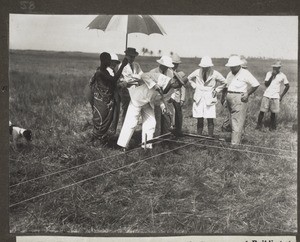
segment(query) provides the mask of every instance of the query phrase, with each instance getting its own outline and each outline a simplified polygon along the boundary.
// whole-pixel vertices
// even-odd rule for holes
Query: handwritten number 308
[[[20,1],[20,8],[24,10],[31,10],[35,9],[35,5],[34,1]]]

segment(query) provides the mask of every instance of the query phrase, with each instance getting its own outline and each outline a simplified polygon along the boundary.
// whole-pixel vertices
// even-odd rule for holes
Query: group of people
[[[255,92],[260,85],[258,81],[247,69],[247,61],[243,57],[236,55],[230,56],[226,65],[230,70],[226,78],[215,69],[211,57],[205,56],[201,59],[199,67],[188,76],[183,72],[178,70],[182,59],[176,54],[169,56],[163,56],[157,60],[157,67],[147,72],[143,72],[140,65],[134,60],[139,53],[133,48],[126,48],[124,60],[119,61],[117,55],[104,52],[100,54],[100,65],[91,79],[89,84],[90,90],[90,101],[93,112],[93,127],[92,142],[106,143],[109,136],[116,133],[120,114],[122,108],[122,126],[117,142],[118,146],[127,149],[135,129],[141,118],[142,124],[142,147],[152,149],[152,143],[145,142],[156,137],[171,132],[177,136],[183,136],[182,130],[183,118],[182,109],[185,99],[186,86],[190,85],[193,91],[193,117],[197,119],[197,134],[202,135],[204,127],[204,119],[207,119],[208,135],[214,137],[214,121],[216,114],[217,93],[221,93],[221,103],[228,108],[228,118],[221,127],[232,132],[231,139],[231,144],[240,144],[245,125],[249,96]],[[290,87],[285,75],[280,70],[281,64],[278,60],[273,66],[273,71],[268,72],[265,79],[266,90],[263,96],[256,129],[261,129],[264,113],[271,110],[271,130],[276,129],[276,115],[279,111],[279,103]],[[286,86],[284,90],[280,95],[280,87],[282,83]]]

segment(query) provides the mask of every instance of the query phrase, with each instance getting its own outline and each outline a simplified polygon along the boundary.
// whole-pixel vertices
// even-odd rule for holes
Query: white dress
[[[202,68],[200,68],[191,73],[188,77],[190,83],[193,89],[195,90],[193,98],[194,99],[193,106],[193,117],[198,118],[216,118],[216,108],[217,98],[213,96],[213,91],[219,92],[226,86],[225,79],[220,73],[212,69],[209,69],[207,79],[204,83],[202,71]],[[217,86],[218,81],[222,85]]]

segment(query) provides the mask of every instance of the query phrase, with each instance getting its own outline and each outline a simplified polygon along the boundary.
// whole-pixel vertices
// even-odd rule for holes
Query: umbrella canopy
[[[152,34],[166,34],[166,33],[160,24],[155,20],[153,16],[149,15],[98,15],[87,27],[90,29],[98,29],[104,31],[126,31],[126,47],[127,49],[128,34],[133,33],[140,33],[149,35]]]

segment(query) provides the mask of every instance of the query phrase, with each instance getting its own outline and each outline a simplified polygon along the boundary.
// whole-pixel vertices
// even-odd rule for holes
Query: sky
[[[142,34],[129,34],[128,41],[128,47],[135,47],[140,54],[143,47],[153,51],[153,55],[159,55],[157,51],[161,50],[161,55],[169,55],[171,52],[176,53],[182,57],[201,57],[207,55],[211,57],[227,57],[233,54],[239,54],[248,57],[259,57],[287,59],[298,59],[298,16],[199,16],[177,15],[173,16],[161,15],[155,15],[153,16],[165,30],[166,35],[153,34],[149,36]],[[75,51],[97,53],[105,51],[118,54],[123,54],[125,49],[126,31],[124,30],[104,32],[100,30],[90,30],[86,27],[98,15],[40,15],[10,14],[9,25],[9,45],[10,49],[25,49],[59,51]]]

